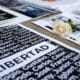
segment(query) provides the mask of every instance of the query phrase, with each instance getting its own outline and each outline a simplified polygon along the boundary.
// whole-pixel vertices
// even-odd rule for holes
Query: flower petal
[[[57,34],[61,36],[66,36],[70,34],[71,32],[72,34],[72,29],[71,25],[61,20],[56,20],[54,23],[53,27],[53,31]]]

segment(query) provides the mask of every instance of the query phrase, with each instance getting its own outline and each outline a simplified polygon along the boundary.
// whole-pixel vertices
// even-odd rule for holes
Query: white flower
[[[55,33],[61,36],[66,36],[70,34],[71,32],[72,34],[72,28],[70,24],[61,20],[57,20],[54,22],[53,29],[54,33]]]

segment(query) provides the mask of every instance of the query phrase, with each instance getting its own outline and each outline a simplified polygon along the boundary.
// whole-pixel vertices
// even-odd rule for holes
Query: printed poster
[[[58,41],[49,37],[43,35],[37,32],[22,25],[9,25],[11,26],[1,27],[0,28],[0,80],[79,80],[80,78],[80,50],[77,50],[66,45],[61,43]]]
[[[15,12],[15,11],[10,10],[4,7],[0,6],[0,27],[3,26],[14,24],[22,22],[29,20],[30,20],[30,18]]]
[[[53,32],[54,22],[56,20],[62,20],[64,21],[71,18],[66,17],[61,14],[60,15],[52,16],[46,17],[46,18],[33,21],[34,24],[38,25],[38,26],[43,28],[53,33],[55,32]],[[64,38],[73,42],[79,45],[80,45],[80,23],[74,19],[73,20],[75,24],[76,22],[77,27],[77,31],[73,32],[67,36],[65,37],[61,37]]]
[[[59,11],[53,10],[54,11],[47,9],[43,8],[32,4],[26,3],[23,2],[25,1],[21,2],[17,1],[13,1],[9,3],[4,5],[5,6],[12,10],[13,10],[22,14],[31,18],[31,19],[36,18],[38,18],[44,16],[49,15],[53,13],[59,13]]]

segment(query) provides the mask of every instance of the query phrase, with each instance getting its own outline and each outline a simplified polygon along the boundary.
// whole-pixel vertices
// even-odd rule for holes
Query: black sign
[[[69,49],[65,48],[65,47],[58,44],[53,41],[50,40],[35,33],[34,32],[27,29],[20,27],[22,26],[16,25],[12,25],[14,26],[10,26],[2,27],[0,28],[0,75],[0,80],[79,80],[80,78],[80,54]],[[34,60],[28,63],[27,63],[30,59],[31,57],[32,59],[36,56],[38,57],[34,59]],[[13,55],[17,54],[15,55],[19,54],[19,56],[15,56]],[[38,54],[43,55],[41,56],[37,56]],[[22,66],[18,68],[17,68],[18,66]],[[14,66],[16,68],[13,70]],[[1,74],[1,73],[5,72],[3,73],[5,74]],[[45,45],[43,44],[44,42],[45,44]],[[15,57],[11,58],[13,56]],[[26,49],[26,53],[25,51]],[[24,63],[25,61],[25,65]],[[55,47],[57,48],[54,48]],[[21,52],[22,51],[24,52]],[[13,71],[10,71],[11,70]],[[2,75],[4,76],[1,76]]]

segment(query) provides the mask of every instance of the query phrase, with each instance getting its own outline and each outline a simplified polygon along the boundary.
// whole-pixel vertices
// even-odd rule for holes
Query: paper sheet
[[[62,7],[58,8],[61,10],[63,15],[69,18],[74,19],[76,20],[74,21],[80,22],[80,7],[79,9],[80,5],[80,1],[76,3],[66,7],[64,7],[60,8]]]

